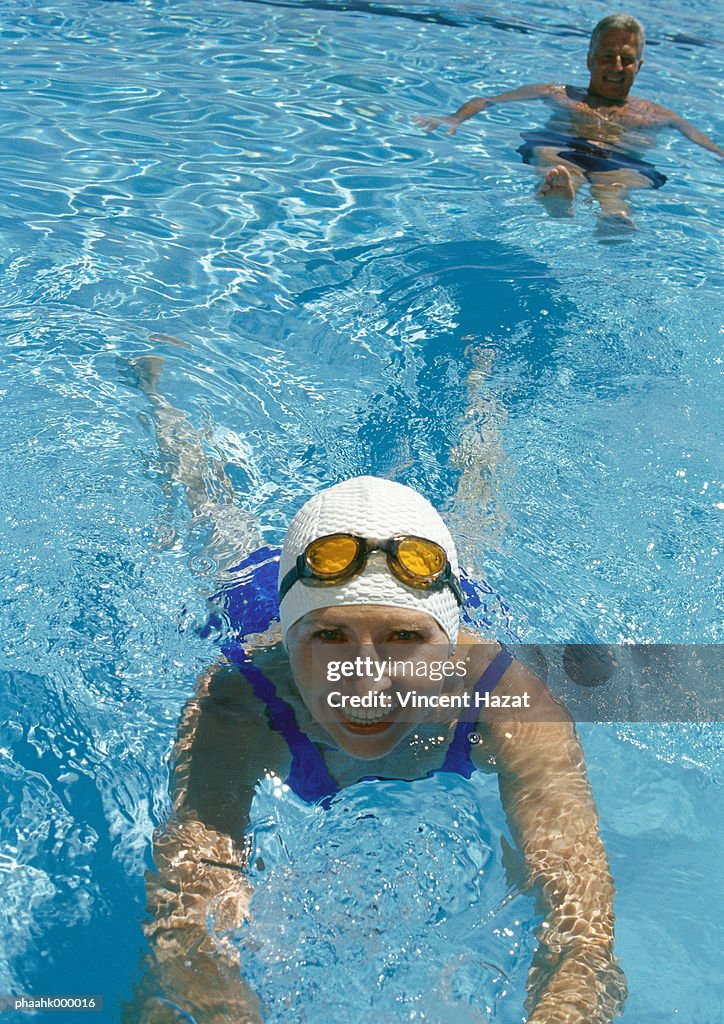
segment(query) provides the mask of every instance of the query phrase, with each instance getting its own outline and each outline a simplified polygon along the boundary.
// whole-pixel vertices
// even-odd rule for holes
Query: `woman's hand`
[[[564,960],[554,972],[543,992],[537,997],[535,1008],[528,1018],[528,1024],[607,1024],[620,1013],[627,995],[627,988],[623,970],[616,964],[611,951],[598,955],[582,947],[576,951],[570,951]],[[530,983],[536,985],[535,967],[531,972]]]

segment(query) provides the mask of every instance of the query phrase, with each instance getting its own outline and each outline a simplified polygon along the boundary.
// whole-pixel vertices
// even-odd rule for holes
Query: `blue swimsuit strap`
[[[471,756],[471,746],[470,737],[476,727],[476,721],[459,721],[456,727],[442,766],[429,774],[440,772],[454,772],[469,780],[475,769]],[[501,644],[501,650],[486,668],[475,686],[473,693],[481,696],[491,692],[498,684],[515,658],[505,646]]]
[[[286,782],[299,797],[309,803],[328,799],[338,791],[338,786],[329,773],[320,751],[310,738],[299,728],[293,708],[277,693],[275,685],[261,670],[254,666],[248,655],[238,644],[225,646],[224,652],[229,659],[240,668],[256,696],[267,708],[271,725],[286,741],[292,757],[292,763]]]

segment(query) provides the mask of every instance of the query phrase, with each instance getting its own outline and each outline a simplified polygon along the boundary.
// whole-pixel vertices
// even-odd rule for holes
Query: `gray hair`
[[[639,61],[642,56],[645,44],[645,32],[642,23],[630,15],[617,13],[606,16],[597,23],[592,32],[588,52],[590,56],[596,52],[599,42],[604,33],[610,30],[616,30],[630,33],[636,37],[636,56]]]

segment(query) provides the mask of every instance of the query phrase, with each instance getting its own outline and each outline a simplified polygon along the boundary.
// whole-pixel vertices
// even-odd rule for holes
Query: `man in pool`
[[[538,948],[529,976],[528,1024],[607,1024],[621,1011],[626,986],[614,956],[613,886],[585,770],[583,754],[570,719],[541,682],[497,643],[458,629],[462,594],[455,546],[446,525],[428,501],[407,486],[374,477],[358,477],[327,488],[307,501],[294,517],[284,540],[278,575],[280,632],[225,644],[225,659],[204,675],[182,718],[175,754],[174,814],[154,840],[155,873],[148,876],[150,970],[130,1019],[159,1023],[193,1018],[205,1022],[260,1020],[256,999],[240,981],[237,949],[223,934],[240,925],[249,911],[250,885],[245,874],[253,844],[254,803],[261,779],[284,779],[295,799],[326,807],[339,791],[372,776],[411,781],[445,773],[459,776],[464,787],[476,768],[498,771],[501,797],[543,915]],[[413,663],[430,669],[411,678],[389,663]],[[361,668],[369,656],[382,671]],[[454,666],[453,673],[432,671],[442,663]]]
[[[535,166],[544,177],[536,196],[553,216],[572,216],[575,194],[587,180],[604,216],[632,226],[630,207],[626,200],[629,190],[661,187],[667,178],[639,154],[654,144],[653,131],[666,127],[675,128],[695,143],[721,157],[724,151],[685,119],[657,103],[629,96],[643,61],[645,38],[642,23],[627,14],[613,14],[601,19],[592,32],[587,59],[590,76],[587,89],[555,83],[534,84],[493,96],[473,98],[448,117],[418,117],[418,122],[427,132],[448,124],[448,134],[454,134],[461,122],[497,104],[541,99],[555,111],[545,129],[523,133],[524,144],[518,149],[525,163]]]

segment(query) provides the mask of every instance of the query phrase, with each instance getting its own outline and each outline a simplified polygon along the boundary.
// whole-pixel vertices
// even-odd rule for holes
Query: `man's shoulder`
[[[579,87],[563,83],[548,83],[548,91],[547,96],[554,104],[565,107],[572,108],[579,108],[587,102],[587,91]]]
[[[677,115],[672,111],[658,103],[641,97],[630,97],[626,104],[626,109],[630,112],[637,115],[646,117],[652,122],[663,123],[675,119]]]
[[[575,88],[564,83],[558,82],[549,82],[545,84],[546,95],[556,100],[565,102],[570,101],[572,92],[576,92]]]

